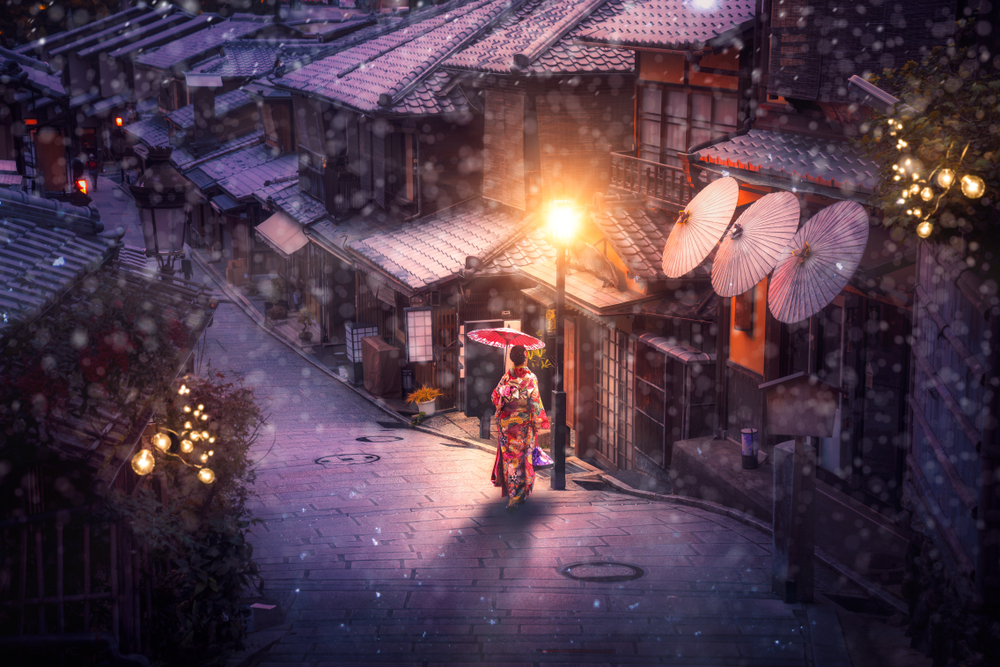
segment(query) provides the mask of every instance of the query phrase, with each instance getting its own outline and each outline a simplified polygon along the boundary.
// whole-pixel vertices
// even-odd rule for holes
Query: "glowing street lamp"
[[[548,218],[550,236],[556,249],[556,292],[555,315],[556,326],[555,359],[555,370],[552,395],[552,445],[554,468],[550,480],[550,487],[554,490],[565,490],[566,406],[566,394],[563,387],[564,363],[564,324],[566,264],[568,247],[574,238],[579,224],[580,213],[571,200],[555,200],[550,203]]]

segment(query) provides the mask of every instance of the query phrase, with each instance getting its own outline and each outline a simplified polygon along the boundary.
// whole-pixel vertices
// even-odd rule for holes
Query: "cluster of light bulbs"
[[[199,469],[198,479],[207,485],[213,483],[216,477],[215,473],[205,465],[214,454],[214,450],[206,449],[199,457],[202,465],[189,463],[180,455],[170,452],[172,441],[168,433],[173,433],[180,441],[180,451],[185,454],[193,453],[197,441],[204,447],[215,443],[216,437],[207,430],[207,425],[201,422],[209,422],[209,416],[205,411],[204,405],[200,404],[195,408],[185,404],[182,411],[190,417],[184,422],[184,429],[178,434],[162,428],[151,438],[151,444],[165,456],[173,456],[185,464]],[[136,474],[143,476],[151,473],[155,467],[155,457],[151,449],[144,448],[134,455],[131,462],[132,467]],[[190,389],[182,384],[177,393],[182,396],[190,394]]]
[[[929,218],[937,211],[941,199],[952,188],[956,181],[956,174],[952,169],[938,167],[925,179],[921,173],[919,163],[911,158],[906,158],[891,167],[896,173],[892,179],[896,182],[902,182],[902,189],[896,204],[902,206],[911,201],[915,203],[905,213],[918,219],[915,231],[920,238],[928,238],[935,228]],[[962,193],[970,199],[979,199],[985,192],[985,184],[982,178],[973,174],[967,174],[962,176],[959,182]],[[903,122],[893,119],[888,119],[890,137],[903,129]],[[898,139],[896,145],[897,150],[904,151],[909,145],[902,139]],[[939,194],[930,186],[933,182],[942,190]],[[959,163],[963,159],[968,148],[968,144],[963,151]]]

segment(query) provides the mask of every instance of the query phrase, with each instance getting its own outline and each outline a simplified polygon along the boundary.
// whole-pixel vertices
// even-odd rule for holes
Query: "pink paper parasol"
[[[791,323],[804,320],[821,310],[833,300],[847,284],[862,258],[869,235],[868,215],[863,207],[855,202],[843,201],[825,208],[807,222],[793,237],[782,253],[770,280],[768,297],[769,309],[779,322]]]
[[[739,194],[739,183],[733,177],[725,177],[711,183],[692,199],[678,217],[665,244],[662,265],[663,273],[670,278],[678,278],[692,271],[708,256],[728,227],[738,202]]]
[[[712,271],[712,286],[721,297],[731,297],[743,294],[760,282],[775,266],[781,253],[797,230],[800,216],[800,208],[796,196],[789,192],[777,192],[766,195],[757,201],[738,218],[731,233],[724,238],[714,259]]]
[[[466,334],[471,340],[495,347],[504,348],[520,345],[524,346],[526,350],[544,349],[545,343],[537,338],[511,328],[492,328],[471,331]]]

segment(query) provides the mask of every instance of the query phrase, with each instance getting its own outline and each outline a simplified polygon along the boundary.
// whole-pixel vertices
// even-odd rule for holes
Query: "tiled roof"
[[[215,97],[215,117],[220,120],[230,112],[255,103],[247,92],[237,89]],[[194,104],[189,104],[166,115],[167,119],[174,124],[184,129],[194,128]]]
[[[641,206],[629,207],[615,206],[615,202],[608,202],[604,213],[593,213],[593,220],[619,256],[626,264],[634,275],[644,278],[656,280],[666,279],[661,269],[664,246],[674,220],[658,219],[653,217]]]
[[[148,67],[165,70],[178,66],[188,61],[203,57],[211,51],[218,48],[225,43],[260,31],[271,23],[271,17],[262,17],[238,20],[231,19],[170,42],[144,53],[136,59],[137,63]]]
[[[136,28],[161,18],[165,15],[175,11],[175,6],[164,4],[143,14],[131,18],[127,21],[89,34],[61,45],[49,51],[49,56],[54,56],[71,51],[79,55],[84,50],[88,50],[95,45],[100,46],[118,36],[121,31],[130,32],[129,28]]]
[[[748,133],[700,150],[695,155],[699,160],[732,168],[779,176],[790,181],[807,181],[851,192],[859,190],[871,192],[875,185],[875,165],[865,160],[858,150],[845,141],[838,141],[767,130],[752,129]]]
[[[177,12],[141,26],[137,26],[115,37],[108,39],[80,51],[76,54],[82,58],[88,58],[104,52],[114,51],[152,35],[157,36],[162,34],[168,28],[187,23],[191,21],[191,17],[181,12]]]
[[[154,115],[123,127],[125,132],[137,138],[148,146],[165,146],[169,144],[169,127],[166,120],[162,117],[158,115]]]
[[[554,263],[556,259],[555,249],[546,241],[544,229],[537,226],[526,230],[521,237],[512,244],[508,245],[483,264],[478,275],[508,275],[517,273],[520,268],[529,265],[543,263]]]
[[[240,200],[252,196],[254,192],[266,186],[276,182],[286,182],[298,177],[298,154],[291,153],[263,163],[256,166],[243,169],[237,173],[219,182],[220,187],[235,199]]]
[[[628,289],[620,290],[606,284],[598,277],[586,271],[570,271],[566,275],[566,291],[567,301],[577,307],[585,309],[599,316],[613,310],[617,311],[630,304],[655,298]],[[539,263],[521,267],[520,272],[549,288],[554,288],[556,281],[556,269],[554,263]]]
[[[440,100],[442,79],[429,76],[451,51],[471,38],[508,8],[507,0],[475,0],[464,5],[456,4],[450,11],[438,14],[367,41],[291,72],[276,80],[277,86],[329,99],[365,112],[385,112],[406,113],[410,103],[400,97],[415,85],[417,93],[425,96],[415,106],[428,114],[447,112],[455,104],[450,96]],[[394,101],[391,106],[380,106],[381,95]]]
[[[72,30],[47,36],[23,45],[16,47],[16,51],[21,54],[36,53],[44,53],[48,49],[73,41],[85,36],[123,22],[144,13],[145,9],[141,7],[133,7],[117,13],[108,15],[100,19],[85,24]]]
[[[190,153],[186,147],[176,147],[171,156],[171,161],[181,171],[192,169],[200,164],[242,149],[264,143],[264,133],[260,130],[231,139],[221,144],[214,150],[198,157]]]
[[[328,218],[322,218],[305,229],[306,235],[319,245],[324,248],[343,258],[354,260],[347,250],[348,245],[376,234],[386,233],[400,228],[399,223],[389,217],[382,211],[376,208],[366,208],[357,214],[340,221],[334,221]]]
[[[686,49],[692,47],[699,47],[716,37],[753,19],[755,8],[755,0],[642,0],[623,4],[616,15],[583,32],[580,36],[583,41],[605,43],[618,46]]]
[[[222,18],[215,14],[202,14],[190,20],[146,36],[139,40],[132,42],[127,42],[107,54],[112,58],[120,58],[126,55],[137,51],[141,52],[146,49],[152,50],[159,45],[171,40],[177,41],[193,32],[202,30],[214,23],[222,22]]]
[[[351,250],[363,257],[399,282],[416,291],[424,290],[456,275],[465,268],[466,256],[488,256],[512,237],[522,231],[526,222],[525,213],[491,202],[477,199],[442,211],[423,220],[406,225],[397,230],[373,236],[349,244]]]
[[[276,64],[279,48],[279,44],[261,40],[242,40],[228,43],[223,49],[223,55],[192,69],[192,72],[217,75],[223,77],[243,78],[260,76],[271,72]]]
[[[269,196],[277,208],[301,224],[306,225],[315,222],[327,214],[325,203],[310,196],[299,188],[298,178],[291,181],[264,188],[254,195],[266,203]]]
[[[514,66],[514,54],[526,54],[531,61],[527,68],[518,70],[525,72],[574,73],[583,72],[631,72],[634,68],[634,58],[631,52],[574,44],[576,37],[618,13],[627,0],[607,0],[595,8],[589,2],[565,2],[561,0],[529,0],[480,40],[449,59],[448,67],[509,74]],[[546,48],[547,43],[558,36],[556,32],[563,36]]]
[[[18,219],[12,216],[0,219],[0,283],[7,288],[0,291],[0,333],[15,323],[30,321],[36,317],[61,294],[107,259],[116,243],[112,240],[64,228]]]
[[[203,163],[200,168],[207,174],[216,180],[224,180],[246,169],[252,168],[276,158],[275,152],[269,147],[262,145],[258,145],[232,153],[222,157]]]
[[[7,67],[6,63],[10,61],[23,72],[27,74],[27,87],[34,91],[36,95],[42,95],[57,98],[67,94],[60,78],[50,64],[32,57],[0,47],[0,66]],[[32,98],[32,93],[26,90],[16,94],[15,100],[20,101]]]

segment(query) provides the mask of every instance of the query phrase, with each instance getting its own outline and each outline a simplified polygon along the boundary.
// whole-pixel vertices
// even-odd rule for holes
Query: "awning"
[[[302,229],[301,225],[283,213],[278,212],[257,226],[255,230],[258,236],[276,251],[280,255],[286,259],[290,259],[291,255],[305,247],[309,242]]]
[[[601,279],[587,272],[567,273],[565,285],[567,302],[577,307],[591,312],[596,315],[601,316],[614,312],[620,312],[625,305],[657,299],[659,295],[644,295],[629,289],[619,290],[611,286],[604,285]],[[519,267],[521,273],[535,280],[546,288],[553,289],[556,281],[555,268],[546,264],[537,264]]]
[[[228,195],[224,194],[221,194],[210,199],[212,207],[221,212],[225,213],[242,207],[244,204],[236,201]]]

